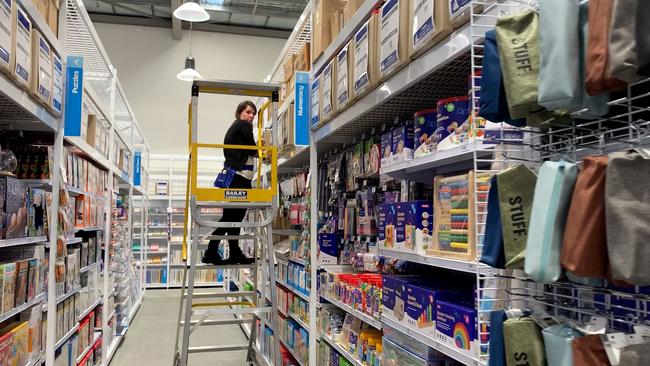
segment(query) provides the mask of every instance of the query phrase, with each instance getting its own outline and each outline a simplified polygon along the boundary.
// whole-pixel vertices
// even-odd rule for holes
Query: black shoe
[[[247,265],[255,263],[254,258],[250,258],[246,257],[241,251],[238,253],[231,253],[227,261],[228,261],[232,264],[238,264]]]
[[[202,258],[202,263],[204,264],[219,265],[224,265],[229,264],[227,260],[223,260],[219,255],[215,256],[209,256],[204,254]]]

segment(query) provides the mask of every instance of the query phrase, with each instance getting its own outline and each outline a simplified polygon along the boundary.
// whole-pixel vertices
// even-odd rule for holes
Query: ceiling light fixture
[[[176,9],[173,13],[174,17],[184,21],[193,22],[204,22],[210,19],[210,16],[204,8],[199,4],[191,0],[184,3]]]
[[[185,69],[178,73],[176,77],[180,80],[185,81],[190,81],[199,80],[203,78],[196,70],[196,65],[195,60],[192,56],[192,23],[190,23],[190,27],[189,31],[190,37],[190,45],[189,54],[185,60]]]

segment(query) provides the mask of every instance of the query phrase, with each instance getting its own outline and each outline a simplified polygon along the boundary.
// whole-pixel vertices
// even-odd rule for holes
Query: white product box
[[[321,100],[320,104],[321,108],[321,119],[323,122],[328,120],[332,117],[334,113],[333,92],[333,88],[335,77],[333,65],[333,61],[330,61],[327,65],[323,70],[321,80]]]
[[[380,10],[379,31],[379,80],[384,80],[397,71],[408,61],[408,0],[387,0]]]
[[[62,63],[58,55],[52,52],[52,94],[50,106],[51,109],[57,116],[61,114],[62,110],[63,92],[63,76]]]
[[[32,53],[35,57],[32,61],[32,82],[31,91],[37,98],[41,102],[46,106],[50,105],[52,94],[52,84],[53,80],[52,73],[52,53],[51,48],[47,41],[35,27],[32,31]]]
[[[19,6],[16,7],[15,19],[14,40],[12,49],[15,55],[15,63],[12,74],[17,83],[26,90],[29,90],[31,79],[32,62],[31,57],[32,45],[31,47],[32,34],[31,30],[32,26],[31,22],[25,11]]]
[[[0,71],[7,73],[11,73],[15,59],[14,58],[14,53],[12,49],[14,29],[15,27],[15,15],[16,5],[15,0],[0,0]]]
[[[349,71],[349,64],[350,56],[349,58],[350,42],[348,42],[338,54],[336,60],[337,60],[336,65],[337,85],[336,90],[336,98],[335,103],[337,110],[341,110],[349,101],[351,96],[350,90],[351,82],[350,78],[351,74]]]

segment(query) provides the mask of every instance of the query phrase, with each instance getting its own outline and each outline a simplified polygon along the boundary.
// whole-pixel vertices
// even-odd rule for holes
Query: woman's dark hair
[[[241,114],[247,107],[251,107],[256,115],[257,113],[257,108],[255,104],[251,101],[247,100],[242,102],[238,104],[237,109],[236,107],[235,119],[239,119]]]

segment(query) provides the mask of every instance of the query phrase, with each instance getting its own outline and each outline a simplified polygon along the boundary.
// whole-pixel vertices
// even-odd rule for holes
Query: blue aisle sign
[[[134,156],[134,166],[133,179],[133,183],[136,187],[141,185],[141,152],[139,151],[135,151]]]
[[[83,57],[77,56],[67,56],[66,69],[66,80],[65,103],[64,136],[81,136],[81,120],[82,110],[83,88]]]
[[[295,72],[295,102],[294,145],[309,145],[310,113],[310,105],[309,72]]]

